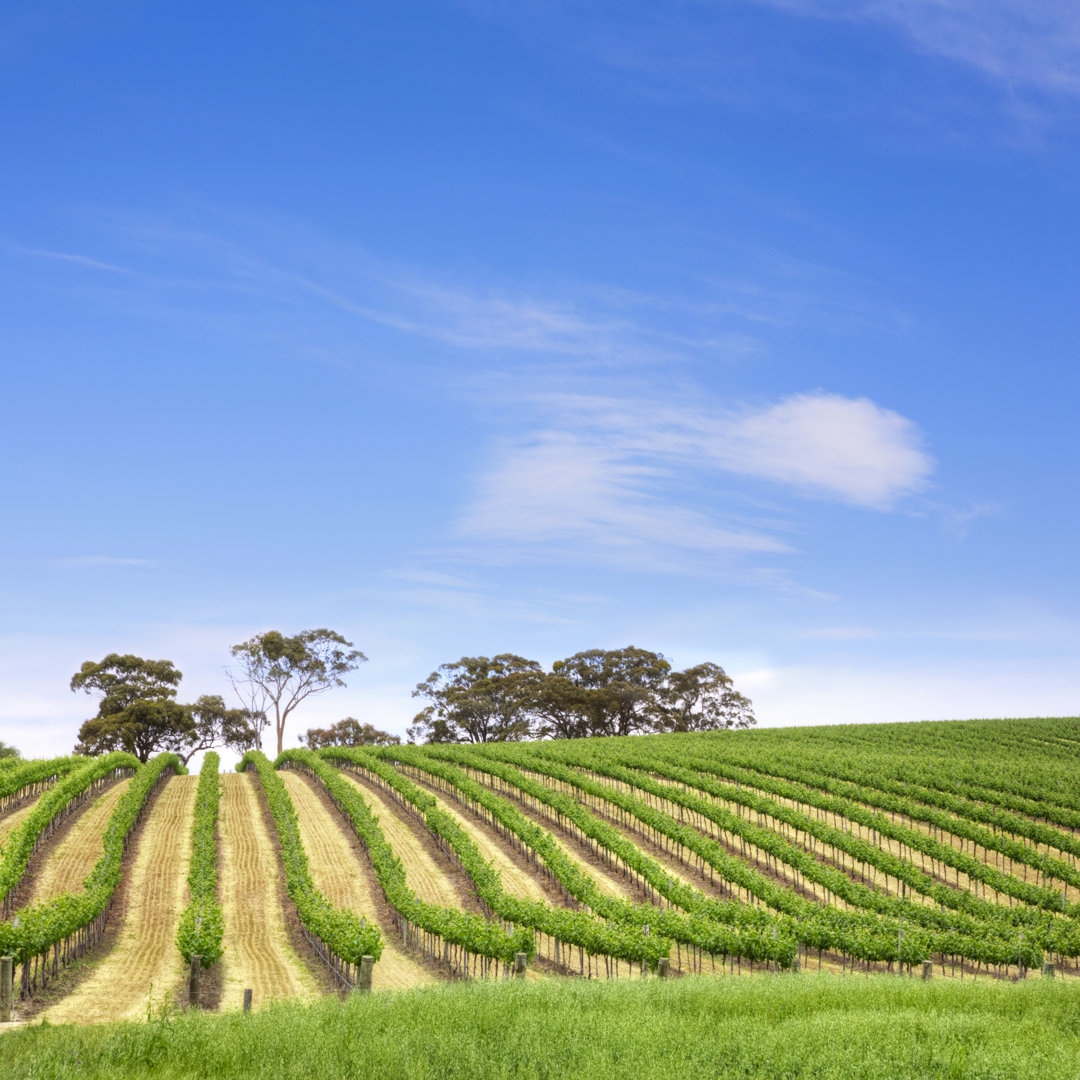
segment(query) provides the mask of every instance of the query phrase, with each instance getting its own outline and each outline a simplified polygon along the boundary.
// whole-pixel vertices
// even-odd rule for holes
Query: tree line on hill
[[[407,730],[409,742],[432,743],[491,742],[745,728],[756,723],[750,703],[718,664],[707,662],[679,671],[661,654],[632,646],[614,650],[590,649],[556,662],[547,671],[537,662],[509,653],[489,657],[467,657],[443,665],[417,686],[413,695],[428,701]],[[237,752],[263,747],[263,736],[272,727],[280,754],[288,718],[306,698],[345,684],[345,677],[367,658],[340,634],[321,628],[290,637],[273,630],[231,647],[237,666],[226,674],[242,705],[230,708],[221,695],[204,695],[188,705],[176,701],[181,674],[171,662],[111,653],[100,662],[86,661],[71,680],[71,690],[100,694],[97,714],[83,722],[74,752],[95,755],[125,749],[145,762],[155,753],[173,750],[186,762],[198,752],[223,745]],[[397,745],[402,739],[349,716],[327,728],[310,728],[299,740],[310,749],[332,746]]]
[[[417,686],[413,696],[429,701],[408,729],[410,741],[428,743],[493,742],[532,739],[630,735],[648,732],[688,732],[750,727],[755,721],[750,700],[736,690],[732,680],[718,664],[707,662],[679,671],[661,654],[632,646],[614,650],[591,649],[556,662],[546,671],[537,662],[512,654],[501,654],[494,657],[468,657],[443,665]]]
[[[97,714],[83,722],[74,752],[95,755],[121,749],[133,753],[143,762],[159,751],[174,751],[186,762],[197,752],[223,745],[238,752],[263,747],[264,734],[272,725],[279,755],[282,751],[286,724],[293,711],[309,697],[346,684],[343,678],[367,658],[340,634],[326,629],[315,629],[288,636],[274,630],[256,636],[231,648],[236,665],[226,676],[242,706],[229,708],[221,695],[202,695],[194,704],[180,704],[176,699],[182,674],[171,662],[111,653],[100,662],[86,661],[70,682],[71,691],[101,694]]]

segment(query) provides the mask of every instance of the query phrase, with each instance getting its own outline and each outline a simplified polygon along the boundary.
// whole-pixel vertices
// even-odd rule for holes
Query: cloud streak
[[[572,550],[624,562],[678,565],[688,559],[784,555],[793,549],[776,535],[776,525],[741,521],[728,510],[712,509],[729,478],[764,482],[800,496],[886,512],[926,486],[934,467],[918,428],[910,420],[867,400],[817,393],[794,395],[764,407],[733,410],[584,395],[552,394],[537,396],[532,403],[548,414],[550,423],[497,446],[458,528],[462,537],[516,547],[517,553],[547,556]]]
[[[71,267],[65,286],[97,307],[119,308],[139,318],[206,322],[265,340],[295,341],[300,351],[332,357],[335,348],[354,355],[358,330],[374,338],[384,330],[430,347],[431,359],[450,351],[471,365],[498,363],[507,358],[564,367],[605,369],[719,361],[741,363],[768,351],[768,334],[802,327],[842,336],[865,333],[904,334],[910,322],[871,282],[774,251],[729,251],[708,271],[682,276],[661,288],[641,289],[614,282],[584,282],[562,275],[538,281],[511,281],[500,275],[407,266],[374,255],[361,247],[289,222],[240,220],[234,215],[204,211],[205,227],[127,213],[103,215],[92,255],[11,245],[23,257]]]
[[[96,257],[15,246],[21,254],[128,277],[112,294],[117,300],[126,295],[135,309],[167,316],[206,313],[217,321],[230,308],[237,319],[249,318],[254,305],[269,309],[275,322],[297,322],[308,338],[311,319],[331,313],[458,351],[504,354],[600,365],[649,363],[702,352],[712,355],[753,352],[757,342],[747,332],[718,333],[711,309],[702,306],[697,315],[698,335],[686,332],[686,309],[661,296],[645,297],[613,288],[564,282],[547,286],[476,276],[442,274],[380,258],[357,245],[318,235],[315,231],[278,221],[247,221],[206,212],[207,219],[218,218],[218,228],[185,227],[128,214],[109,216],[104,225],[107,241],[140,267],[136,271]],[[655,315],[667,311],[671,327]]]
[[[84,255],[41,249],[27,248],[16,245],[11,245],[13,250],[22,254],[66,263],[88,269],[126,275],[132,274],[135,272],[122,266],[92,258]]]
[[[1032,85],[1045,90],[1073,95],[1080,94],[1080,8],[1070,0],[869,0],[754,0],[757,4],[808,17],[877,24],[898,32],[922,53],[965,65],[994,80]]]
[[[958,137],[1002,138],[1019,145],[1037,144],[1060,121],[1074,119],[1080,91],[1080,10],[1073,0],[665,0],[649,4],[603,0],[577,5],[551,0],[509,5],[488,0],[457,0],[478,17],[507,28],[534,48],[572,55],[575,71],[588,70],[629,98],[669,106],[695,100],[753,115],[769,110],[869,120],[876,127],[886,118],[888,131],[905,131],[951,142]]]
[[[73,568],[84,567],[94,567],[113,568],[136,567],[147,568],[156,566],[160,564],[160,560],[155,558],[116,556],[98,554],[94,555],[83,555],[64,557],[53,560],[54,565]]]

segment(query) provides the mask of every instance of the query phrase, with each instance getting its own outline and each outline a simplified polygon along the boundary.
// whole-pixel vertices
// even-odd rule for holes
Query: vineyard
[[[211,752],[195,777],[170,753],[141,764],[128,754],[9,763],[0,770],[0,955],[13,957],[14,1015],[83,1023],[145,1016],[156,1007],[186,1006],[193,992],[203,1011],[230,1011],[282,999],[307,1001],[369,987],[378,991],[478,980],[620,980],[721,975],[774,979],[795,972],[994,983],[1080,976],[1080,719],[1040,719],[850,726],[534,742],[289,750],[274,762],[254,751],[225,775]]]

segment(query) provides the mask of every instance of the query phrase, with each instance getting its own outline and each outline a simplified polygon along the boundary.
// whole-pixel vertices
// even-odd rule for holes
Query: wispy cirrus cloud
[[[757,4],[808,17],[875,24],[897,31],[920,52],[965,65],[994,80],[1026,84],[1071,95],[1080,94],[1080,8],[1071,0],[870,0],[752,0]]]
[[[718,255],[713,269],[679,276],[649,290],[618,281],[584,281],[557,273],[532,282],[474,271],[468,273],[402,264],[293,222],[250,220],[208,210],[197,224],[177,224],[166,218],[126,213],[102,214],[91,254],[8,244],[25,258],[69,265],[66,288],[98,308],[121,309],[134,317],[190,322],[204,319],[218,329],[297,344],[304,352],[331,359],[336,344],[347,340],[349,353],[363,337],[388,331],[441,356],[451,351],[471,364],[512,358],[525,362],[606,368],[720,360],[743,363],[769,351],[768,335],[798,326],[841,336],[866,333],[905,334],[911,322],[874,282],[781,252],[733,250]],[[60,285],[53,272],[49,288]]]
[[[532,403],[545,414],[548,422],[496,446],[458,528],[463,537],[513,547],[516,556],[545,557],[573,552],[575,558],[610,559],[669,569],[700,567],[701,559],[783,555],[793,550],[774,521],[748,520],[731,505],[716,507],[717,496],[732,478],[757,482],[806,497],[886,512],[926,486],[934,466],[915,423],[866,399],[854,399],[817,392],[790,396],[765,407],[735,409],[586,395],[538,394]]]
[[[1070,0],[665,0],[657,3],[605,0],[574,6],[559,0],[536,0],[526,5],[507,5],[488,0],[458,0],[479,17],[506,27],[534,47],[575,55],[574,71],[588,70],[628,96],[668,105],[700,100],[754,115],[768,110],[888,121],[887,130],[911,132],[934,141],[973,137],[1003,138],[1017,145],[1040,144],[1047,131],[1074,114],[1080,93],[1080,8]]]
[[[125,274],[134,274],[129,268],[86,256],[81,254],[9,245],[15,251],[21,254],[51,260],[68,263],[76,266],[110,273]]]
[[[148,568],[157,566],[161,564],[161,560],[156,558],[117,556],[99,554],[62,557],[52,560],[53,565],[64,567],[98,567],[111,568],[134,567]]]
[[[109,272],[109,284],[73,281],[73,289],[83,288],[95,303],[129,307],[145,317],[232,320],[241,325],[257,322],[259,335],[272,325],[310,342],[316,319],[332,314],[352,324],[381,328],[450,349],[604,365],[649,363],[697,353],[741,355],[756,350],[756,340],[744,328],[717,328],[711,311],[704,308],[690,321],[684,304],[659,295],[647,296],[613,287],[572,282],[522,283],[494,275],[446,273],[383,259],[358,245],[318,235],[314,230],[279,221],[254,222],[207,212],[214,226],[186,226],[133,214],[108,214],[99,230],[107,248],[118,251],[127,265],[100,257],[11,244],[8,248],[30,258],[68,263],[75,270]]]
[[[816,628],[802,632],[799,637],[811,640],[838,641],[858,641],[873,640],[882,637],[881,631],[869,627],[859,626],[831,626]]]
[[[545,393],[531,399],[546,415],[560,418],[569,430],[588,433],[616,455],[639,454],[682,465],[758,478],[798,489],[804,495],[886,510],[903,497],[923,489],[934,467],[920,431],[912,421],[865,398],[850,398],[820,391],[790,395],[768,406],[725,407],[710,403],[697,405],[646,398],[620,398],[600,395]]]
[[[496,463],[479,481],[476,497],[459,525],[464,536],[511,543],[549,554],[560,548],[582,551],[589,559],[601,552],[625,562],[662,564],[667,556],[680,551],[702,554],[781,553],[790,550],[786,544],[762,532],[722,526],[697,509],[671,501],[661,493],[669,473],[659,454],[642,446],[614,446],[594,434],[551,431],[539,433],[524,445],[498,447]]]

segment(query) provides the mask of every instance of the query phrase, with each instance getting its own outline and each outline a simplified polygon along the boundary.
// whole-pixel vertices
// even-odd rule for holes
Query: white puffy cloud
[[[924,450],[920,430],[909,420],[864,398],[850,399],[838,395],[802,394],[787,398],[773,406],[721,425],[707,447],[719,467],[735,472],[795,486],[822,497],[830,497],[863,506],[885,508],[906,495],[923,488],[932,470],[932,462]]]

